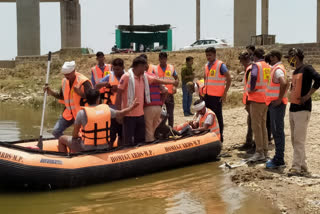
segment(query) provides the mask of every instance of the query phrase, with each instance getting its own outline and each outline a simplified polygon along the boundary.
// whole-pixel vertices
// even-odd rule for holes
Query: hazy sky
[[[121,24],[129,24],[129,0],[80,0],[82,15],[82,47],[88,47],[92,48],[96,51],[101,50],[106,52],[110,52],[111,48],[115,43],[115,26]],[[195,4],[196,0],[134,0],[134,7],[135,12],[134,17],[135,24],[170,24],[174,27],[173,34],[173,46],[176,50],[192,43],[195,39]],[[300,1],[302,0],[269,0],[269,34],[276,34],[276,42],[285,43],[316,42],[316,11],[317,5],[316,0]],[[206,38],[214,37],[226,39],[228,42],[233,43],[233,0],[201,0],[201,37]],[[41,21],[41,54],[46,54],[49,50],[54,51],[59,50],[61,46],[60,25],[60,10],[59,3],[41,3],[40,7]],[[16,7],[14,3],[0,3],[0,25],[2,30],[0,36],[0,59],[9,59],[14,58],[17,54],[17,48],[16,11]],[[261,12],[261,0],[257,0],[257,34],[261,34]]]

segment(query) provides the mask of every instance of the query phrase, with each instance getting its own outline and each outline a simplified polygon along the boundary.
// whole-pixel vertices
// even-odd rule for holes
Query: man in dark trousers
[[[183,106],[184,116],[192,116],[191,110],[190,110],[192,102],[192,93],[189,92],[187,88],[187,83],[189,82],[193,82],[194,78],[194,70],[195,70],[193,66],[193,57],[190,56],[186,58],[186,64],[182,67],[181,72],[182,87],[183,97]]]
[[[204,81],[205,79],[205,95],[204,99],[207,107],[213,111],[216,115],[219,124],[221,137],[221,142],[223,142],[223,129],[224,127],[222,109],[222,102],[226,102],[227,93],[231,84],[231,76],[225,64],[221,61],[216,58],[216,50],[214,47],[210,47],[205,50],[206,56],[208,62],[205,66]]]
[[[178,76],[176,71],[173,65],[169,64],[167,64],[168,55],[166,52],[163,52],[159,53],[159,65],[154,67],[155,75],[161,79],[168,80],[174,80],[172,81],[178,80]],[[168,120],[171,127],[173,127],[174,121],[174,95],[176,92],[176,87],[173,85],[164,85],[167,87],[168,91],[168,95],[165,102],[166,108],[169,116]]]

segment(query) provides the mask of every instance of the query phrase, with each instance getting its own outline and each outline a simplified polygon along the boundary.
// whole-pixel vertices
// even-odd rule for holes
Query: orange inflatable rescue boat
[[[58,152],[56,139],[48,139],[43,141],[43,150],[32,149],[33,146],[37,145],[37,140],[22,141],[16,142],[0,142],[0,183],[8,187],[14,186],[18,187],[45,188],[65,188],[81,186],[109,181],[129,177],[139,176],[145,174],[198,163],[215,160],[221,151],[221,144],[217,136],[214,133],[206,132],[195,135],[148,144],[135,147],[116,148],[109,150],[90,151],[72,154],[67,154]]]

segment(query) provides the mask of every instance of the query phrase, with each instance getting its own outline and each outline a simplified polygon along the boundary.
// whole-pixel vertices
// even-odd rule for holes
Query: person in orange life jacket
[[[121,58],[117,58],[112,61],[112,69],[111,73],[104,77],[100,82],[96,84],[96,89],[99,89],[103,87],[110,88],[110,92],[104,94],[106,95],[104,100],[105,102],[104,103],[109,105],[109,107],[115,110],[116,110],[116,95],[118,87],[119,82],[122,76],[125,72],[124,71],[124,62]],[[122,126],[114,117],[111,121],[111,128],[110,133],[111,142],[112,144],[115,140],[118,135],[118,145],[121,145],[122,137]]]
[[[270,112],[268,108],[267,115],[267,120],[266,124],[268,137],[268,145],[272,145],[272,134],[271,127]],[[271,58],[271,54],[269,53],[265,55],[265,62],[270,65],[271,68],[272,66],[271,61],[270,56]]]
[[[289,171],[288,176],[296,175],[309,175],[306,160],[305,147],[305,143],[307,135],[307,129],[311,114],[312,106],[312,101],[311,97],[314,92],[320,87],[320,74],[310,65],[304,64],[304,52],[300,49],[293,48],[289,50],[287,57],[289,63],[292,67],[296,67],[292,77],[292,83],[290,89],[290,103],[289,116],[291,132],[291,139],[294,152],[293,156],[292,167]]]
[[[59,144],[58,146],[59,152],[67,152],[67,147],[69,148],[71,153],[92,150],[112,148],[112,144],[110,144],[110,127],[111,119],[116,118],[122,117],[137,106],[138,104],[135,99],[133,102],[128,108],[125,108],[120,111],[115,110],[111,108],[106,104],[99,104],[100,102],[99,91],[94,89],[90,89],[87,94],[87,98],[89,106],[87,107],[83,107],[78,113],[75,120],[73,132],[72,136],[68,136],[64,135],[59,138]]]
[[[62,86],[59,93],[52,91],[50,87],[45,87],[44,90],[47,90],[48,95],[52,96],[59,100],[59,102],[64,103],[65,107],[62,115],[57,122],[54,127],[52,133],[55,138],[59,138],[67,128],[73,125],[76,115],[80,109],[84,104],[84,99],[87,93],[92,87],[90,80],[83,75],[75,71],[75,67],[76,65],[74,61],[69,62],[65,62],[62,68],[62,72],[65,78],[62,81]]]
[[[192,82],[187,82],[186,86],[188,91],[191,95],[194,93],[199,96],[200,99],[204,100],[204,93],[205,89],[204,84],[204,79],[200,79],[202,80],[196,80]]]
[[[191,122],[191,125],[193,130],[202,131],[209,130],[214,133],[220,138],[220,133],[219,126],[217,121],[216,116],[213,111],[206,107],[205,103],[206,102],[200,99],[194,102],[194,104],[193,108],[196,113],[195,118],[197,118],[196,120]]]
[[[154,68],[157,77],[164,79],[171,80],[178,80],[178,76],[177,73],[172,65],[168,64],[167,63],[168,55],[166,52],[162,52],[160,53],[159,54],[159,65]],[[168,88],[168,95],[165,102],[166,107],[168,115],[169,115],[168,120],[168,124],[172,127],[173,127],[174,121],[174,95],[176,92],[176,86],[168,85],[165,86]]]
[[[205,50],[206,56],[208,62],[205,66],[204,78],[205,82],[205,94],[204,99],[207,107],[213,111],[216,114],[219,124],[221,136],[221,142],[223,142],[223,133],[224,127],[222,109],[222,102],[226,102],[227,93],[230,87],[231,83],[231,76],[225,64],[221,61],[216,58],[216,50],[214,47],[210,47]]]
[[[94,86],[101,81],[102,78],[109,74],[112,69],[112,65],[108,64],[105,64],[105,57],[103,52],[97,52],[96,55],[97,65],[91,68],[91,72],[92,76],[91,79],[93,86]]]
[[[250,80],[247,87],[249,88],[248,95],[248,101],[250,101],[250,109],[251,123],[256,146],[256,150],[253,156],[248,159],[249,161],[253,162],[265,160],[268,154],[268,138],[266,124],[267,114],[268,108],[266,104],[265,90],[269,81],[271,68],[264,60],[264,53],[265,53],[263,49],[258,48],[254,52],[253,56],[255,61],[252,65],[252,70],[250,76]]]
[[[99,83],[102,79],[104,77],[109,74],[112,69],[112,65],[108,64],[105,64],[105,57],[103,52],[97,52],[96,55],[97,65],[91,68],[91,81],[93,85],[94,86]],[[104,88],[100,88],[99,92],[100,92],[102,102],[104,99],[104,93],[110,89]]]
[[[168,93],[168,89],[161,84],[173,84],[177,85],[178,81],[164,79],[160,79],[156,77],[155,73],[149,72],[148,73],[149,67],[147,64],[145,75],[155,78],[154,82],[151,84],[149,84],[150,96],[150,103],[145,102],[144,106],[145,124],[146,128],[145,139],[146,142],[153,142],[155,139],[154,135],[155,133],[156,128],[157,128],[161,121],[160,117],[161,117],[162,106],[164,102],[162,98],[161,94],[165,94]],[[148,60],[147,55],[143,54],[139,56],[143,58],[147,61]]]
[[[270,114],[270,118],[272,133],[274,137],[275,143],[275,156],[270,160],[266,162],[266,168],[274,169],[284,165],[285,164],[284,159],[285,140],[284,125],[284,121],[286,106],[288,100],[286,96],[287,87],[288,85],[286,75],[286,71],[284,66],[281,61],[282,55],[280,51],[277,50],[273,50],[269,53],[270,57],[270,63],[272,66],[269,82],[267,86],[266,93],[266,103],[268,107]]]
[[[251,152],[251,150],[254,150],[255,145],[253,139],[252,129],[251,124],[250,107],[250,103],[248,100],[248,87],[247,89],[249,79],[250,73],[252,69],[251,59],[250,54],[246,51],[244,51],[239,54],[239,59],[240,63],[244,66],[244,71],[245,69],[243,81],[244,85],[243,98],[243,103],[248,114],[247,119],[247,129],[246,140],[244,144],[240,147],[239,146],[239,150]]]

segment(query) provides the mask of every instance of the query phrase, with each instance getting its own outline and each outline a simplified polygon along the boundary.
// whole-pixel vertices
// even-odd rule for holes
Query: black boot
[[[238,150],[243,151],[247,151],[251,149],[254,145],[254,143],[252,140],[251,142],[247,141],[247,142],[242,145],[242,146],[238,148]]]
[[[256,146],[254,142],[252,146],[249,150],[246,151],[247,154],[254,154],[256,150]]]

